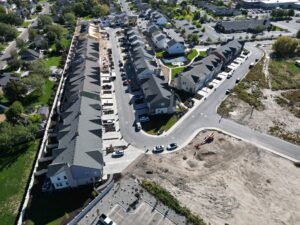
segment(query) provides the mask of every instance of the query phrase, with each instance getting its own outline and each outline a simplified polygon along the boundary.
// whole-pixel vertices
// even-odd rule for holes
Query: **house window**
[[[60,181],[60,179],[61,178],[57,177],[57,180]]]
[[[69,184],[70,183],[66,182],[66,185],[69,186]]]
[[[64,177],[65,181],[67,178],[65,175]]]

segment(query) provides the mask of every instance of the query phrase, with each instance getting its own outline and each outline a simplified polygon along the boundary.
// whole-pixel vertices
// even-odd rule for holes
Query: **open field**
[[[300,89],[300,68],[295,65],[294,59],[281,59],[283,60],[272,59],[269,68],[272,90],[279,90],[296,89]]]
[[[173,195],[184,205],[204,219],[204,223],[210,223],[214,225],[235,224],[253,225],[254,224],[268,224],[277,225],[285,224],[296,225],[300,218],[300,191],[298,187],[300,181],[299,172],[299,168],[295,167],[291,162],[266,151],[223,134],[215,132],[215,138],[212,143],[200,146],[199,150],[195,149],[195,145],[201,143],[206,135],[211,132],[200,133],[190,144],[183,149],[172,154],[154,155],[145,155],[129,167],[126,173],[133,174],[142,179],[146,178],[159,184]]]
[[[18,211],[19,206],[21,202],[30,173],[33,164],[33,160],[37,152],[38,146],[38,141],[27,144],[24,144],[18,147],[20,149],[14,154],[6,154],[4,155],[0,153],[0,214],[0,218],[1,224],[14,224]]]

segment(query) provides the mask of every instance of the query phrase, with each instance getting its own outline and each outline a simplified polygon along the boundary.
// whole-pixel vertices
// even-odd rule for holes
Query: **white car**
[[[120,157],[122,157],[124,154],[124,150],[117,150],[113,152],[112,155],[113,158]]]
[[[164,146],[162,145],[160,146],[155,146],[152,151],[154,153],[159,153],[164,151]]]
[[[173,150],[177,148],[178,147],[176,143],[172,143],[167,146],[167,150]]]

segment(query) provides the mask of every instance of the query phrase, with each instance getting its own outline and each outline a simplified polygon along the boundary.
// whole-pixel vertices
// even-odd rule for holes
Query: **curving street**
[[[222,102],[225,97],[225,91],[235,85],[236,78],[241,78],[245,76],[249,70],[249,65],[257,59],[259,59],[263,56],[263,52],[259,49],[255,47],[256,43],[247,42],[245,46],[252,53],[249,57],[233,74],[232,79],[227,80],[218,87],[205,101],[200,104],[196,105],[190,110],[168,131],[159,136],[155,136],[149,135],[143,132],[136,132],[134,128],[135,117],[135,113],[130,102],[132,94],[126,92],[127,87],[123,87],[119,69],[117,65],[115,69],[117,76],[115,83],[116,96],[119,116],[120,120],[120,129],[125,141],[138,148],[146,150],[158,145],[167,145],[175,141],[181,148],[188,144],[200,130],[209,128],[218,130],[236,137],[272,152],[293,161],[300,161],[300,147],[267,134],[264,134],[229,120],[220,117],[216,112],[218,105]],[[121,58],[121,54],[115,34],[116,29],[109,29],[108,32],[110,33],[113,57],[116,65]]]

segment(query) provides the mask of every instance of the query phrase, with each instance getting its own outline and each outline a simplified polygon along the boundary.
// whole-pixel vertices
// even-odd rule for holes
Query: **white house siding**
[[[61,189],[65,188],[70,187],[69,181],[67,176],[66,171],[65,173],[64,171],[52,177],[50,177],[51,183],[54,185],[55,189]]]
[[[71,169],[73,177],[77,184],[77,186],[82,185],[93,183],[97,181],[102,175],[101,169],[83,167],[81,166],[72,166]]]

